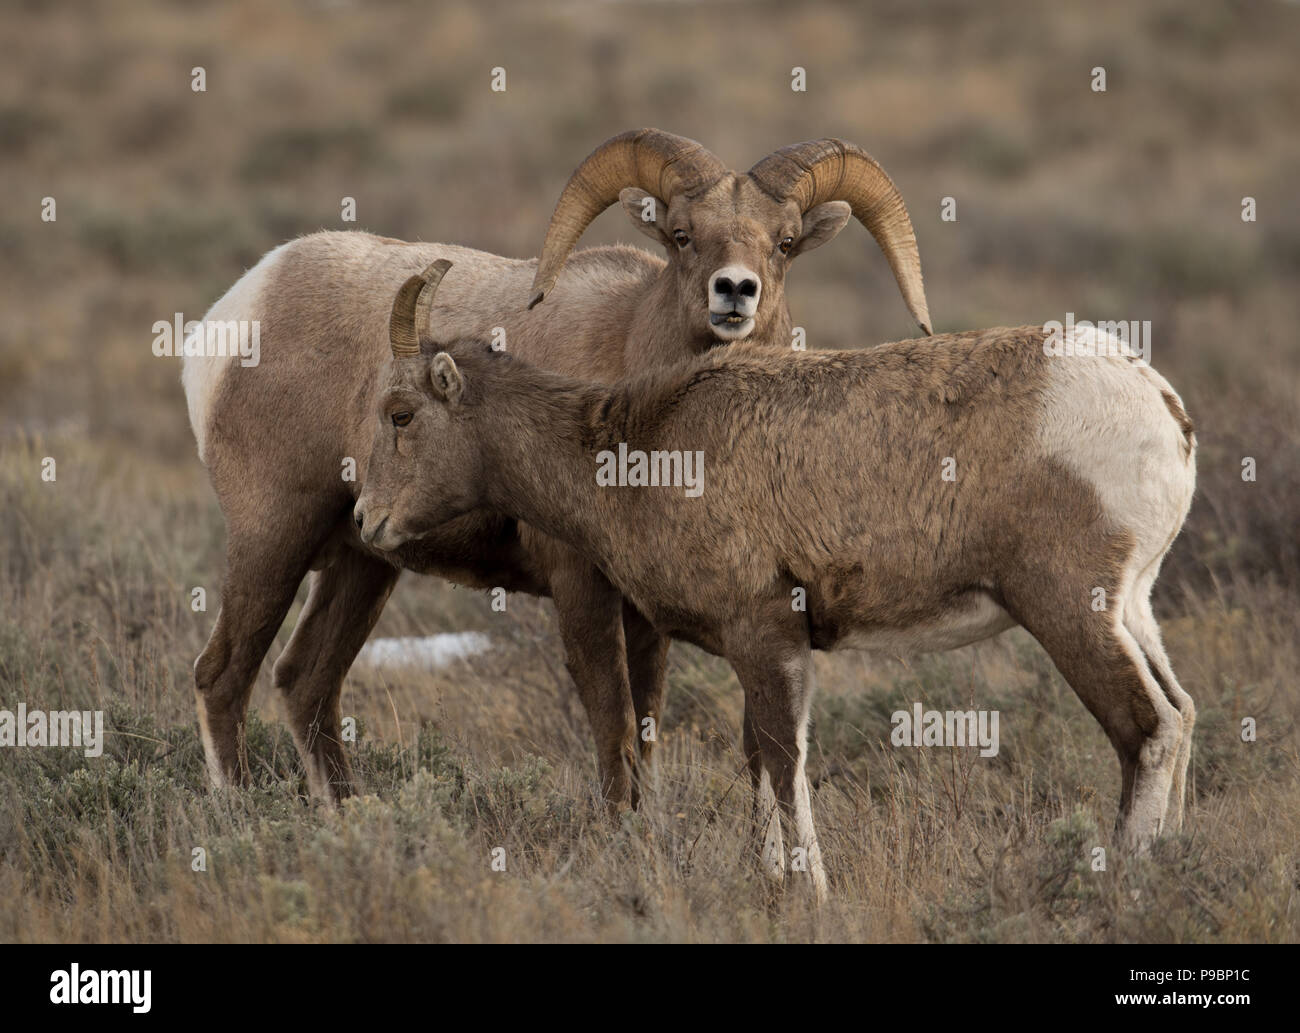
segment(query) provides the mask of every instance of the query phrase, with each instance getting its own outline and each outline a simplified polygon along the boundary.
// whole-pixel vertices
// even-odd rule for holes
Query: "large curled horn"
[[[618,200],[620,191],[628,187],[641,188],[666,203],[679,193],[691,194],[716,182],[727,171],[723,163],[696,141],[654,129],[627,131],[603,143],[576,168],[560,197],[548,228],[534,281],[530,309],[549,293],[571,251],[594,218]]]
[[[452,264],[449,260],[439,259],[428,266],[421,274],[409,277],[401,287],[394,301],[390,316],[390,344],[393,356],[397,359],[415,357],[420,354],[419,341],[419,331],[427,325],[437,287],[443,277]]]
[[[755,164],[748,174],[764,191],[781,202],[795,199],[803,213],[827,201],[842,200],[850,204],[853,215],[869,230],[887,258],[910,312],[927,335],[932,333],[915,234],[901,195],[884,169],[863,150],[846,141],[830,138],[785,146]]]

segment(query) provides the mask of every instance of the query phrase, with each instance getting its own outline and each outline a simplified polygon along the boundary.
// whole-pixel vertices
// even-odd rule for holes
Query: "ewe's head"
[[[538,265],[530,307],[539,303],[553,287],[570,252],[593,219],[618,200],[639,230],[664,245],[679,304],[678,316],[695,349],[747,338],[766,341],[789,324],[783,283],[791,260],[834,237],[853,215],[867,227],[887,257],[911,313],[923,330],[931,332],[914,232],[901,196],[883,169],[859,147],[834,139],[805,142],[776,151],[744,173],[731,172],[697,142],[650,128],[621,134],[601,145],[573,172],[552,216]]]
[[[391,550],[480,505],[480,462],[476,439],[460,408],[464,384],[454,363],[445,353],[421,354],[418,329],[426,326],[437,285],[452,263],[441,259],[404,283],[395,300],[390,319],[390,341],[394,358],[389,379],[378,400],[377,421],[363,489],[354,509],[354,519],[363,541],[380,549]],[[458,346],[488,348],[481,342],[458,342]]]

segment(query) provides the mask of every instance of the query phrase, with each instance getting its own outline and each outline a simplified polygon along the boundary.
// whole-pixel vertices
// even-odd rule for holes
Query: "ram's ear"
[[[843,201],[837,200],[827,202],[813,207],[803,215],[801,235],[791,252],[791,258],[814,249],[829,241],[841,231],[852,216],[851,206]]]
[[[431,377],[434,389],[440,397],[444,399],[449,406],[455,406],[460,403],[464,390],[464,380],[452,357],[447,352],[439,352],[433,359],[431,367]]]
[[[645,191],[638,188],[629,187],[620,191],[619,198],[628,216],[639,231],[665,246],[669,244],[669,238],[664,226],[667,211],[664,202]]]

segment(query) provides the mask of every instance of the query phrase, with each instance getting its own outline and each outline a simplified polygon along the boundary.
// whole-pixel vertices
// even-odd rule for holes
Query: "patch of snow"
[[[385,666],[397,666],[444,667],[456,660],[464,659],[491,649],[490,637],[480,632],[457,632],[418,637],[384,638],[372,640],[365,645],[358,656],[357,663],[374,667]]]

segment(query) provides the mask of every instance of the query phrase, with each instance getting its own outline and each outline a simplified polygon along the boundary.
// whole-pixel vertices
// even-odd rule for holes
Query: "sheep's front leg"
[[[784,848],[778,806],[770,775],[763,766],[762,756],[750,706],[747,699],[743,727],[743,743],[751,778],[753,793],[752,820],[762,871],[777,884],[783,883],[785,874]]]
[[[611,816],[627,808],[631,797],[631,782],[637,771],[635,716],[629,684],[623,630],[623,599],[598,570],[572,551],[552,564],[551,587],[566,655],[566,662],[591,725],[596,742],[601,790]]]
[[[638,777],[632,783],[632,807],[636,808],[652,777],[651,758],[660,734],[660,722],[664,695],[667,658],[670,641],[637,611],[633,605],[625,600],[623,606],[623,621],[628,679],[634,709],[639,753]]]
[[[811,810],[811,797],[806,775],[806,734],[813,684],[810,646],[806,640],[763,648],[733,662],[746,696],[747,743],[752,731],[761,759],[763,774],[767,776],[786,827],[789,850],[784,858],[792,883],[807,882],[819,902],[827,897],[827,883]],[[778,636],[756,637],[750,641],[780,641]]]

